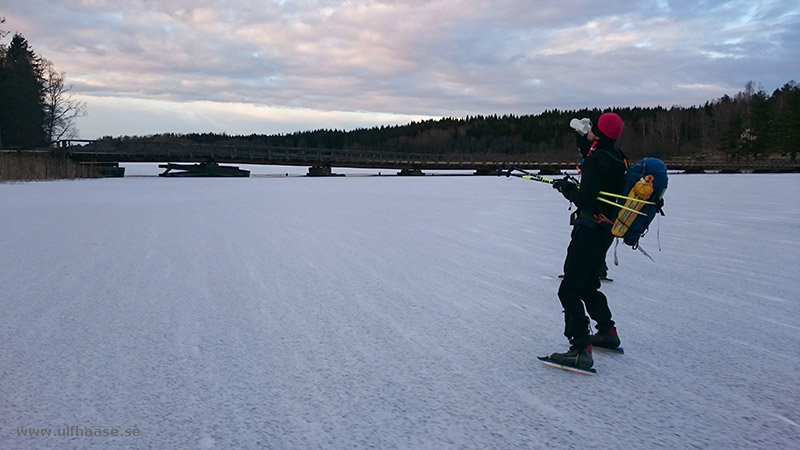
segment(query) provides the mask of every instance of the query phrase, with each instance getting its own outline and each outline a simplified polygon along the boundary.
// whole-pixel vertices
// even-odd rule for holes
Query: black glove
[[[563,194],[568,191],[572,189],[575,185],[568,177],[561,178],[563,179],[554,180],[553,184],[553,188],[562,193]]]
[[[574,195],[578,188],[577,184],[567,176],[561,179],[553,181],[553,188],[559,191],[564,197],[566,199],[571,202],[575,202]]]

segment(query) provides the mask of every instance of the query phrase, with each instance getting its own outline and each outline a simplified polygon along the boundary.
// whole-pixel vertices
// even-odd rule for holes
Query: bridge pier
[[[105,178],[118,177],[124,177],[125,171],[125,167],[119,167],[119,163],[113,162],[103,162],[95,163],[89,162],[80,163],[80,165],[94,167],[97,171],[101,177]]]
[[[550,176],[555,176],[562,175],[562,171],[560,167],[564,166],[564,164],[560,164],[562,165],[548,167],[543,165],[538,171],[538,175],[545,176],[543,175]]]
[[[214,162],[208,162],[190,165],[169,163],[164,165],[159,165],[159,168],[167,169],[158,176],[167,177],[249,177],[250,171],[231,166],[221,166]],[[176,169],[176,173],[171,171]]]
[[[339,174],[333,173],[330,165],[314,165],[316,166],[309,167],[308,171],[307,176],[312,177],[317,177],[338,176],[344,176],[343,174]]]
[[[330,166],[325,166],[320,165],[314,166],[308,168],[307,176],[313,177],[330,176],[332,175],[332,171]]]
[[[398,171],[397,175],[402,176],[424,176],[425,174],[420,169],[416,168],[403,168],[399,173]]]
[[[493,175],[497,175],[500,168],[498,167],[496,168],[479,168],[475,170],[474,175],[479,176]]]

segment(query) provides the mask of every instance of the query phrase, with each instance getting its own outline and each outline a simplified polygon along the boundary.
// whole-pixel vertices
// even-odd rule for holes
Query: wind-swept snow
[[[276,449],[401,448],[794,448],[800,441],[800,279],[800,175],[671,175],[664,216],[642,243],[657,263],[626,247],[619,247],[620,266],[609,270],[615,282],[604,285],[627,354],[595,353],[596,378],[548,368],[534,358],[567,348],[556,290],[569,236],[568,203],[547,185],[516,179],[471,176],[206,179],[135,178],[8,184],[0,187],[0,448],[272,448]],[[139,436],[56,436],[68,428],[138,430]],[[49,429],[54,436],[21,436],[33,429]]]

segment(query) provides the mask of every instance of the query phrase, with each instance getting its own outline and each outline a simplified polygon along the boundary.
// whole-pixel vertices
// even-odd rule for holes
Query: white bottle
[[[589,118],[585,118],[581,119],[573,118],[570,122],[570,126],[577,132],[582,135],[586,135],[590,131],[591,127],[591,121]]]

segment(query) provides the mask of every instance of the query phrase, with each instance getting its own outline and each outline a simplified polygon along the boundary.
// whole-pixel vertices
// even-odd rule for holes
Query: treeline
[[[65,86],[65,73],[57,71],[51,62],[35,53],[26,39],[17,33],[12,38],[9,44],[0,43],[0,149],[47,147],[56,139],[76,137],[77,133],[75,126],[75,118],[85,115],[86,103],[75,100],[71,93],[71,87]],[[0,39],[10,33],[0,28]],[[4,25],[5,19],[0,18],[0,27]]]
[[[723,155],[732,159],[763,158],[767,156],[787,157],[794,161],[800,144],[800,86],[793,80],[769,95],[753,82],[748,82],[742,91],[732,97],[727,95],[699,106],[611,108],[625,120],[626,129],[618,144],[631,158],[649,155],[658,157]],[[286,134],[237,136],[210,133],[194,134],[165,134],[143,137],[122,137],[117,140],[145,140],[234,145],[259,145],[343,149],[365,149],[398,152],[444,154],[488,153],[493,154],[538,154],[545,158],[573,158],[575,154],[574,132],[568,125],[570,119],[587,117],[595,119],[604,111],[598,109],[562,110],[554,109],[535,115],[498,115],[430,120],[395,126],[383,126],[349,131],[324,129]]]

